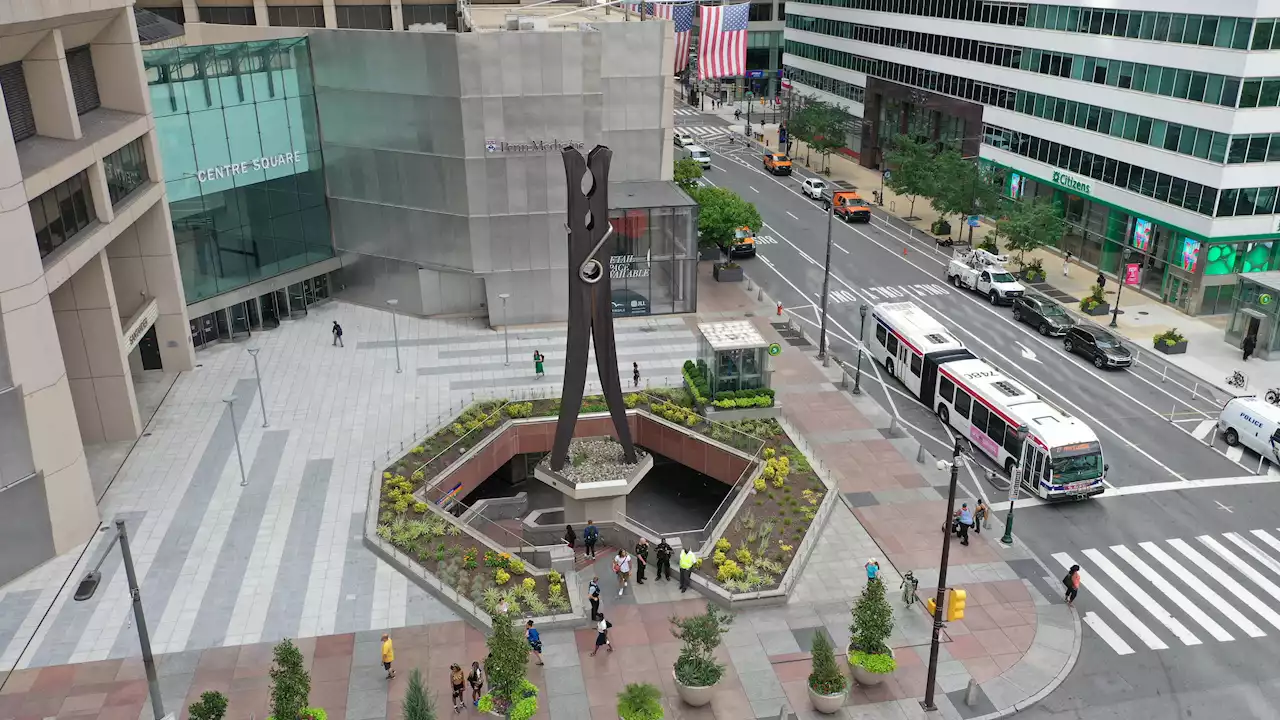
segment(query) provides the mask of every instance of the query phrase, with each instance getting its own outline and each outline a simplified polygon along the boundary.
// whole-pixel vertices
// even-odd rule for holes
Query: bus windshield
[[[1100,449],[1096,443],[1088,443],[1093,446],[1091,450],[1084,453],[1066,454],[1059,454],[1057,449],[1051,453],[1051,467],[1054,480],[1058,484],[1100,477],[1103,473],[1103,461]]]

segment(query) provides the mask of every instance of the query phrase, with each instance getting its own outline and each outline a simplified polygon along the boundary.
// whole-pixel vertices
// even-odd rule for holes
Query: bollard
[[[758,288],[757,300],[758,302],[763,301],[763,288]]]
[[[754,290],[754,286],[753,282],[749,276],[747,279],[747,292],[752,292],[750,291]]]
[[[917,451],[916,462],[920,464],[924,464],[926,462],[927,454],[923,445],[924,444],[920,444]]]
[[[1168,367],[1167,365],[1163,367],[1162,372],[1161,383],[1165,383],[1167,378],[1167,371]]]
[[[1175,422],[1176,404],[1171,408],[1170,416],[1169,418],[1171,423]]]
[[[965,700],[965,704],[971,707],[977,704],[978,700],[978,693],[979,687],[977,682],[975,679],[971,678],[966,689]]]
[[[1211,435],[1206,441],[1206,445],[1210,447],[1214,446],[1216,442],[1217,426],[1215,425],[1212,429]]]
[[[824,353],[822,357],[822,365],[825,369],[825,367],[829,367],[830,362],[830,351]]]
[[[1197,399],[1198,391],[1198,382],[1195,382],[1193,388],[1193,394],[1192,398],[1193,400]]]
[[[1265,457],[1260,456],[1259,461],[1258,468],[1255,474],[1260,475],[1264,475],[1264,467],[1266,463]]]
[[[891,423],[888,430],[891,435],[897,431],[898,427],[899,418],[896,413],[891,416]]]
[[[776,312],[777,316],[781,317],[783,313],[783,306],[781,302],[777,302],[777,308]]]
[[[841,389],[848,389],[849,377],[847,371],[842,370]]]

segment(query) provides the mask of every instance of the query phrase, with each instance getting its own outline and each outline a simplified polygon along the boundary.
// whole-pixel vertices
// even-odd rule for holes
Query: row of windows
[[[242,25],[249,26],[256,25],[256,16],[254,6],[200,6],[199,15],[201,22],[215,24]]]
[[[787,19],[787,27],[815,32],[826,35],[1044,74],[1194,101],[1234,107],[1238,100],[1242,107],[1275,106],[1280,100],[1280,78],[1245,80],[1242,94],[1240,78],[1188,70],[988,43],[964,38],[873,26],[792,14]]]
[[[336,7],[338,28],[380,30],[392,30],[391,9],[389,5],[346,6],[340,5]]]
[[[404,28],[417,24],[445,24],[449,30],[456,30],[458,21],[456,8],[455,4],[441,4],[419,5],[403,4],[402,8]]]
[[[1280,35],[1274,31],[1280,23],[1273,19],[1259,20],[1248,18],[1148,11],[1120,10],[1059,5],[1031,5],[975,0],[798,0],[814,4],[1024,27],[1226,48],[1263,50],[1280,48]]]
[[[1207,216],[1222,217],[1270,214],[1275,210],[1277,187],[1218,190],[1176,177],[1012,130],[985,125],[983,143],[1083,176],[1132,191]]]
[[[96,215],[91,197],[87,169],[51,189],[29,203],[29,208],[41,257],[46,257],[96,220]]]
[[[788,66],[783,69],[786,77],[802,84],[860,103],[864,103],[865,88],[855,84],[832,78],[828,76],[802,69]]]
[[[320,28],[325,27],[324,6],[267,6],[268,20],[271,26],[305,27]]]
[[[113,207],[135,190],[150,180],[145,154],[144,138],[138,138],[103,159],[109,197]]]
[[[38,134],[22,62],[20,61],[0,66],[0,91],[3,95],[14,141],[18,142]],[[72,94],[77,114],[81,116],[101,106],[90,46],[86,45],[67,50],[65,54]]]
[[[943,376],[939,378],[938,397],[953,406],[953,416],[969,420],[973,428],[986,435],[998,445],[1004,446],[1005,451],[1016,458],[1021,457],[1021,449],[1016,431],[995,413],[990,411],[983,403],[975,401],[965,389],[956,387],[950,379]]]

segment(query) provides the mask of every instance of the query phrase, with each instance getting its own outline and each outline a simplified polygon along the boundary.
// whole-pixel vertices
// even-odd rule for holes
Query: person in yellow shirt
[[[394,660],[394,651],[392,641],[389,634],[383,633],[382,638],[381,655],[383,667],[387,672],[387,679],[391,679],[395,676],[395,672],[392,668],[392,663]]]

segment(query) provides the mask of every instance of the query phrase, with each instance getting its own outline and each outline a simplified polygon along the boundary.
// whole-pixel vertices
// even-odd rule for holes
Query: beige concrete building
[[[85,541],[98,527],[97,501],[110,472],[90,477],[95,449],[108,450],[133,442],[143,430],[135,380],[160,370],[171,375],[194,366],[188,322],[132,5],[124,0],[66,0],[57,4],[0,0],[0,189],[0,584]]]

